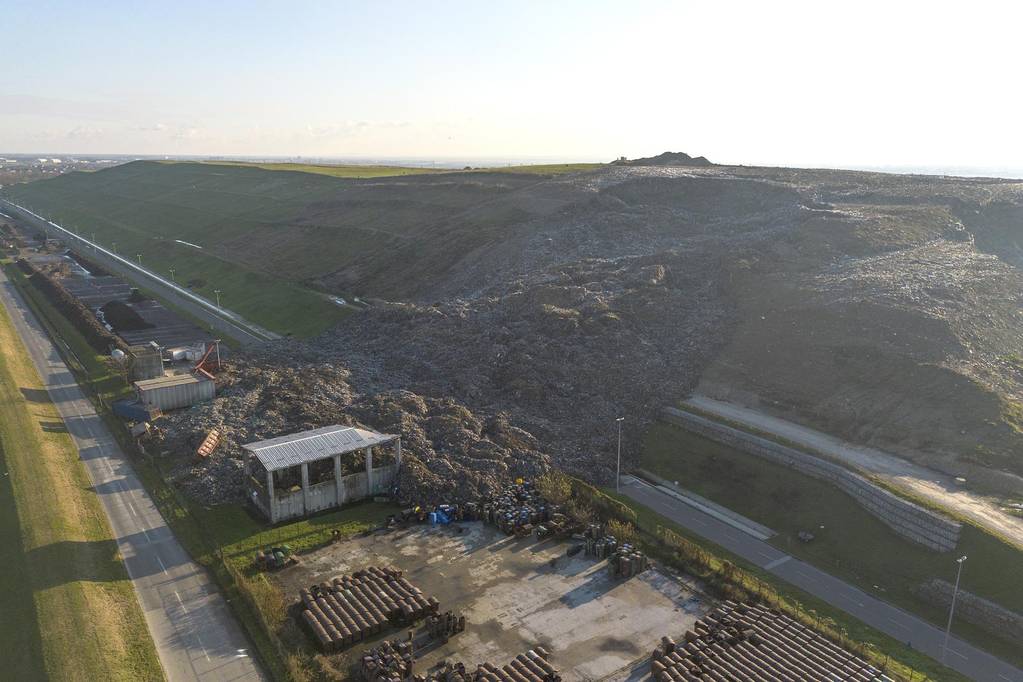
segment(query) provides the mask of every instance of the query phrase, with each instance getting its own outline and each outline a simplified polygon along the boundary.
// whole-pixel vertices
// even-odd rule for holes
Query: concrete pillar
[[[273,478],[273,472],[268,470],[267,473],[267,494],[270,519],[271,523],[276,523],[277,520],[275,494]]]
[[[301,477],[301,484],[303,496],[303,513],[308,513],[309,509],[308,491],[309,485],[309,480],[308,463],[303,463],[300,465]]]
[[[333,455],[336,492],[336,503],[338,507],[344,504],[344,489],[341,477],[341,454]]]
[[[368,447],[365,450],[366,475],[367,485],[367,496],[372,495],[373,493],[373,474],[372,470],[373,464],[372,449]]]
[[[397,472],[400,468],[402,456],[402,450],[401,441],[400,437],[395,440],[395,471]]]

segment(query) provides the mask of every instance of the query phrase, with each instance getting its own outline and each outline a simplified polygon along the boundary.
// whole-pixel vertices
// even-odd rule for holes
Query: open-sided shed
[[[246,481],[249,500],[274,523],[286,519],[298,517],[367,497],[389,492],[401,462],[400,436],[347,426],[334,425],[242,445],[247,454],[245,465]],[[374,467],[374,453],[388,460],[386,464]]]

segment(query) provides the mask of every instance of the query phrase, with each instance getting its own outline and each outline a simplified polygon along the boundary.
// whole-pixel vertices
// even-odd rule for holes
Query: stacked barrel
[[[414,653],[411,644],[407,642],[385,642],[376,648],[366,652],[361,659],[360,667],[363,679],[367,682],[560,682],[561,678],[557,669],[549,663],[549,653],[540,647],[518,655],[506,665],[498,667],[488,662],[478,665],[475,671],[469,671],[463,663],[448,663],[441,669],[425,674],[413,674]]]
[[[540,495],[538,490],[529,482],[508,486],[499,494],[479,504],[480,516],[487,522],[493,524],[509,535],[524,535],[532,533],[535,526],[551,520],[551,515],[555,510]]]
[[[609,558],[608,564],[611,575],[616,578],[629,578],[649,569],[649,559],[629,543],[624,543],[616,548],[614,552]]]
[[[653,678],[660,682],[715,680],[727,679],[748,682],[801,682],[805,680],[846,680],[850,682],[892,682],[888,676],[856,655],[841,648],[808,627],[782,614],[758,605],[737,604],[727,601],[695,624],[692,630],[685,632],[684,644],[665,637],[653,654],[651,668]]]
[[[401,570],[391,567],[384,568],[373,567],[337,578],[330,583],[325,582],[299,591],[304,608],[301,616],[325,652],[332,653],[396,625],[411,623],[431,614],[436,614],[439,604],[436,599],[424,597],[421,591],[402,576]]]
[[[395,640],[384,642],[377,647],[366,651],[361,658],[360,667],[363,679],[369,682],[402,682],[410,678],[413,673],[413,648],[411,642]]]
[[[453,611],[448,611],[443,614],[433,614],[426,617],[425,627],[431,638],[445,642],[452,636],[465,630],[466,623],[466,619],[464,615],[458,616]]]

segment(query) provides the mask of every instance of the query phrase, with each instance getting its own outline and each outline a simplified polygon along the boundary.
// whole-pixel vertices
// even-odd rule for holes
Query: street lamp
[[[175,270],[174,268],[170,268],[169,270],[172,281],[172,282],[176,282],[175,277]]]
[[[221,290],[215,288],[214,292],[216,296],[218,310],[219,309],[221,308],[220,298]]]
[[[142,262],[141,257],[142,259],[142,255],[141,253],[137,253],[137,260],[140,267],[142,266]]]
[[[964,555],[956,560],[958,566],[957,571],[957,575],[950,607],[949,617],[942,650],[941,661],[944,665],[948,644],[956,600],[963,564],[967,559],[968,556]]]
[[[621,458],[622,427],[622,422],[624,421],[624,417],[618,417],[616,420],[618,427],[618,437],[617,458],[616,481],[616,493],[620,493],[620,480]]]
[[[112,241],[112,250],[115,255],[117,253],[116,248],[117,248],[117,244],[115,240],[113,243]]]

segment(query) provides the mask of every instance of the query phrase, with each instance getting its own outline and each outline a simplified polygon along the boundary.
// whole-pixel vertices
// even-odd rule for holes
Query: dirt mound
[[[306,280],[327,291],[356,291],[374,304],[311,342],[283,342],[243,361],[212,407],[194,410],[179,423],[187,441],[222,419],[241,442],[349,419],[380,429],[401,429],[414,453],[404,485],[454,493],[462,484],[472,488],[553,461],[593,480],[608,481],[613,467],[615,417],[626,415],[626,461],[637,452],[644,424],[660,409],[694,390],[758,407],[974,480],[978,471],[1023,471],[1023,329],[1019,217],[1023,216],[1023,182],[830,171],[629,164],[555,178],[465,174],[353,182],[314,198],[286,228],[259,226],[274,237],[242,243],[255,263],[286,254]],[[169,416],[168,444],[178,428]]]
[[[656,156],[634,159],[631,160],[622,158],[612,162],[614,165],[637,166],[685,166],[704,167],[714,165],[705,157],[701,156],[697,157],[693,157],[683,152],[664,152]]]
[[[333,364],[298,360],[287,366],[280,366],[276,355],[270,349],[236,357],[227,371],[218,377],[218,394],[214,401],[168,415],[159,422],[153,447],[176,462],[170,476],[188,493],[207,504],[239,500],[242,493],[242,444],[280,435],[332,424],[359,425],[402,436],[404,463],[397,490],[401,498],[441,502],[468,499],[495,492],[508,478],[538,476],[549,468],[550,461],[532,435],[511,425],[504,414],[481,416],[450,399],[426,398],[406,390],[359,396],[353,392],[347,368]],[[211,457],[198,463],[190,456],[209,430],[218,425],[223,433],[222,444]]]
[[[103,305],[100,309],[102,311],[105,321],[113,327],[117,332],[136,331],[153,327],[153,325],[145,321],[130,305],[119,300],[113,300]]]

